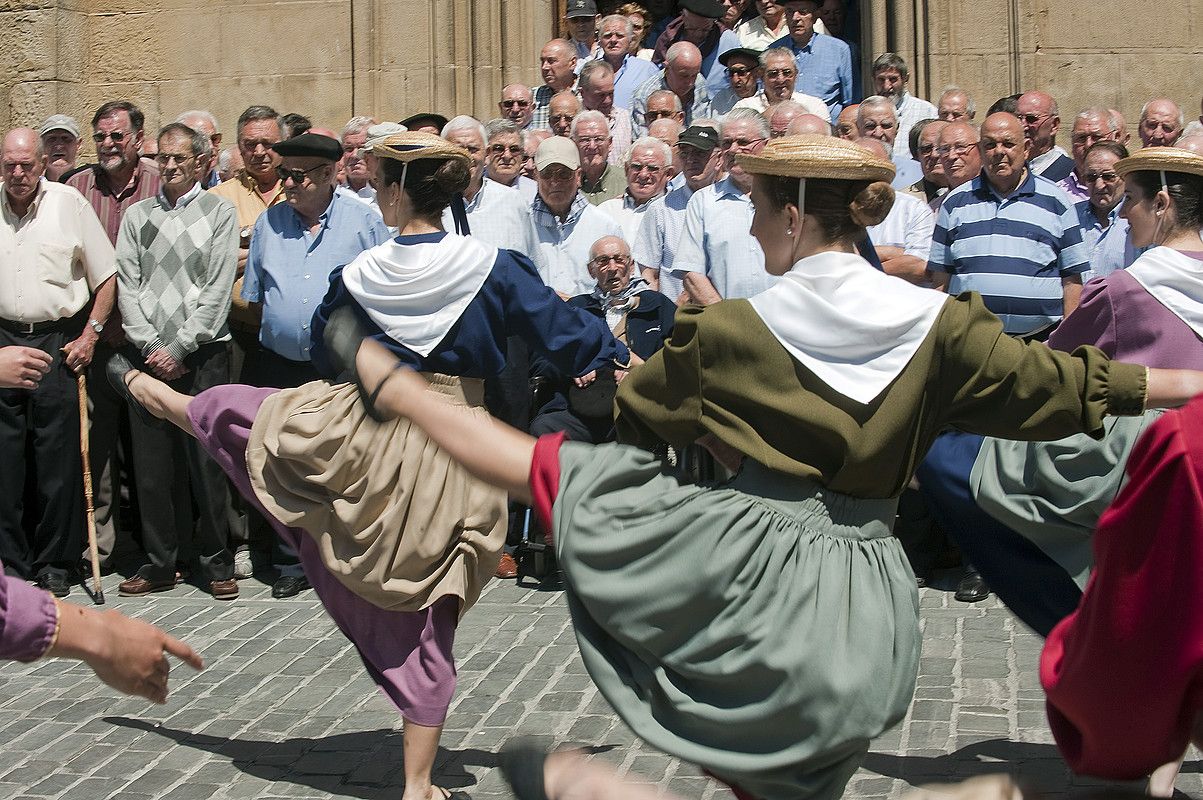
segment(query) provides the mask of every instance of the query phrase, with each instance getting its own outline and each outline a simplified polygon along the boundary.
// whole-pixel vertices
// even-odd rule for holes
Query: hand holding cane
[[[88,542],[90,556],[93,586],[92,598],[96,604],[105,604],[100,573],[98,547],[96,535],[95,515],[90,464],[89,433],[86,374],[81,373],[77,375],[80,422],[80,448],[82,460],[84,492],[85,496]]]

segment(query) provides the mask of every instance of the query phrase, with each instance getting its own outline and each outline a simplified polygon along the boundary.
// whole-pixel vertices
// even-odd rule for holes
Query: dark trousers
[[[547,434],[564,432],[568,440],[596,444],[615,440],[615,429],[613,419],[609,417],[587,417],[579,416],[569,409],[560,409],[539,413],[531,423],[530,434],[537,437]]]
[[[128,410],[123,400],[109,383],[105,370],[108,361],[115,351],[106,344],[98,343],[88,375],[90,410],[89,452],[91,465],[97,542],[100,564],[109,563],[116,548],[118,532],[121,527],[119,510],[121,503],[121,463],[118,445],[123,427],[128,425],[126,418]],[[86,546],[82,558],[88,558]],[[136,504],[136,497],[131,497],[131,502]],[[136,495],[130,485],[131,494]]]
[[[1057,623],[1075,609],[1081,597],[1081,592],[1069,574],[1029,540],[996,520],[981,509],[972,496],[970,474],[983,440],[981,436],[954,431],[940,434],[917,471],[921,491],[933,514],[1009,609],[1037,633],[1046,636]]]
[[[239,381],[245,384],[259,387],[285,389],[298,387],[304,384],[321,378],[311,362],[295,361],[282,356],[260,345],[246,349]],[[251,505],[247,504],[247,526],[253,540],[265,538],[270,542],[271,562],[284,575],[300,577],[303,573],[298,554],[282,537],[274,535],[268,523]]]
[[[150,562],[138,572],[142,577],[156,582],[173,579],[181,542],[192,542],[205,579],[209,581],[229,580],[233,575],[233,558],[228,546],[229,533],[226,512],[229,502],[228,485],[221,469],[204,451],[196,440],[165,421],[144,422],[135,414],[131,421],[136,486],[139,494],[143,544]],[[189,372],[169,383],[173,389],[191,395],[229,381],[229,351],[227,343],[213,343],[203,346],[184,360]],[[194,504],[197,516],[194,538],[193,511]],[[146,370],[140,358],[134,364]]]
[[[17,334],[0,328],[0,346],[20,345],[43,350],[53,357],[51,368],[35,390],[0,389],[0,557],[7,568],[26,578],[50,571],[64,574],[79,561],[86,525],[83,492],[77,376],[63,364],[62,346],[80,336],[83,318],[65,324],[61,329],[35,335]],[[24,509],[24,501],[27,476],[32,486],[35,508]],[[28,531],[23,524],[23,517],[30,520]]]

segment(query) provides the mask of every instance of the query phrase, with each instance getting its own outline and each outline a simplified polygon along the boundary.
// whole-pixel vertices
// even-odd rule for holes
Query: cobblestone
[[[105,585],[111,608],[154,622],[185,638],[201,652],[210,668],[199,674],[177,665],[172,674],[172,699],[164,707],[118,696],[77,663],[60,661],[5,665],[0,685],[0,797],[177,800],[398,798],[403,778],[401,719],[367,677],[355,652],[330,622],[311,592],[287,601],[271,601],[269,586],[244,580],[239,600],[221,605],[189,586],[138,600],[117,597],[115,575]],[[583,744],[639,781],[686,798],[730,800],[731,795],[690,765],[681,764],[642,743],[619,721],[590,682],[578,654],[562,595],[494,582],[457,631],[459,686],[436,762],[436,782],[485,800],[510,796],[496,766],[495,752],[515,733],[538,734],[546,742]],[[993,599],[970,606],[954,602],[949,593],[925,588],[920,603],[925,637],[915,700],[905,720],[878,738],[846,794],[859,800],[896,798],[912,785],[1010,770],[1050,797],[1096,783],[1070,775],[1051,742],[1036,670],[1041,642]],[[1197,797],[1203,795],[1200,763],[1190,760],[1178,788]]]

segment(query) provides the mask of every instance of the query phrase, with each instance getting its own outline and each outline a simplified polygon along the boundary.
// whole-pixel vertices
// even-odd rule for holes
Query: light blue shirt
[[[730,50],[741,46],[738,36],[732,30],[724,30],[721,34],[715,48],[703,59],[701,71],[706,83],[708,91],[712,96],[729,85],[725,66],[718,60],[721,55]]]
[[[648,210],[644,215],[631,247],[632,257],[639,266],[659,270],[659,291],[675,302],[683,290],[682,280],[672,272],[676,251],[684,225],[687,205],[694,192],[685,184],[662,197],[651,202]]]
[[[604,235],[622,236],[621,226],[609,216],[591,204],[578,192],[566,218],[562,221],[547,210],[540,197],[536,197],[531,209],[537,238],[538,259],[532,257],[545,284],[560,293],[570,297],[591,292],[596,285],[596,281],[588,273],[587,265],[591,246]]]
[[[526,256],[541,268],[536,236],[529,206],[524,200],[520,191],[485,178],[480,189],[472,199],[465,204],[471,235],[491,247],[513,250]],[[455,231],[451,208],[443,211],[442,224],[447,231]]]
[[[765,271],[764,256],[759,244],[750,232],[754,210],[749,196],[741,190],[728,178],[695,192],[687,204],[683,228],[671,270],[683,281],[685,272],[705,274],[722,298],[749,298],[769,288],[778,279]]]
[[[326,210],[319,218],[320,226],[315,234],[305,227],[296,211],[287,202],[274,205],[258,217],[252,234],[241,297],[249,302],[261,303],[263,308],[260,343],[280,356],[296,361],[310,361],[311,318],[328,290],[330,273],[337,267],[347,264],[365,250],[387,241],[390,235],[379,213],[361,200],[336,192]]]
[[[659,74],[659,70],[651,61],[627,54],[615,75],[613,105],[631,111],[635,93],[639,86]]]
[[[799,47],[789,34],[773,43],[772,47],[786,47],[794,53],[798,74],[795,90],[822,99],[829,109],[831,123],[835,124],[836,119],[845,106],[852,104],[854,97],[854,90],[851,55],[848,45],[841,40],[828,35],[813,33],[806,47]]]
[[[1122,200],[1110,213],[1107,227],[1102,226],[1088,201],[1079,202],[1075,206],[1084,241],[1090,253],[1090,268],[1082,274],[1083,283],[1097,277],[1101,277],[1131,265],[1146,248],[1136,248],[1131,244],[1129,222],[1119,217],[1123,204]]]

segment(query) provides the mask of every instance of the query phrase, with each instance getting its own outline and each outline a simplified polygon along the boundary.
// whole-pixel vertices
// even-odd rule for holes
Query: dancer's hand
[[[52,362],[51,356],[40,349],[14,345],[0,348],[0,388],[35,389],[44,375],[49,372]]]
[[[574,378],[573,381],[578,388],[584,388],[592,384],[597,378],[597,373],[595,369],[581,376]]]

